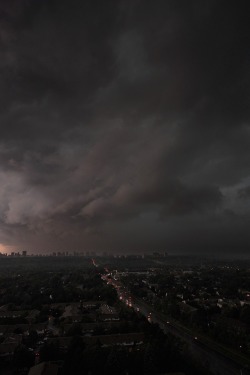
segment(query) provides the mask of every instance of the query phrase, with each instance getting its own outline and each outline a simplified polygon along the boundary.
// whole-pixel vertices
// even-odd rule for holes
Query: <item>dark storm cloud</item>
[[[151,249],[155,246],[184,251],[192,248],[208,250],[241,248],[245,251],[249,237],[246,223],[250,208],[247,201],[250,171],[249,122],[249,24],[246,10],[223,1],[158,1],[156,5],[150,1],[46,1],[2,1],[0,7],[0,122],[1,126],[0,149],[0,214],[2,243],[33,248],[82,247],[121,249]]]
[[[250,186],[247,186],[238,190],[238,194],[239,198],[244,199],[249,199],[250,197]]]

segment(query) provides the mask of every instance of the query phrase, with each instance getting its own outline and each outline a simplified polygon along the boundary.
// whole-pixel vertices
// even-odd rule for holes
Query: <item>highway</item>
[[[221,375],[248,375],[250,374],[249,370],[245,369],[240,365],[234,361],[230,358],[217,351],[215,348],[213,350],[211,343],[209,345],[203,341],[203,339],[190,333],[186,331],[181,327],[172,322],[161,317],[159,313],[155,312],[152,308],[149,307],[144,303],[136,298],[134,298],[134,304],[132,301],[132,306],[135,310],[139,309],[142,314],[148,318],[148,320],[154,323],[157,323],[162,330],[166,333],[170,333],[181,340],[186,344],[186,348],[191,356],[199,363],[205,368],[210,370],[212,374]],[[133,298],[130,299],[133,301]]]
[[[181,340],[185,344],[185,349],[194,360],[205,369],[216,375],[250,375],[250,372],[247,366],[242,365],[240,360],[237,361],[231,358],[229,351],[224,354],[218,349],[218,345],[214,343],[214,348],[213,345],[213,341],[202,337],[196,336],[190,331],[181,326],[176,322],[167,319],[161,314],[157,312],[143,301],[131,295],[128,290],[124,287],[121,289],[117,280],[108,278],[106,275],[102,275],[102,279],[113,286],[116,289],[121,301],[125,303],[136,311],[141,313],[147,318],[149,322],[157,323],[164,333],[170,333]],[[233,352],[232,357],[236,355]]]

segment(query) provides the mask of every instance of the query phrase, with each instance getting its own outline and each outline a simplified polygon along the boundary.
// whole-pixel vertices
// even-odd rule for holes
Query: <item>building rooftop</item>
[[[59,366],[57,364],[49,362],[43,362],[30,368],[28,375],[57,375],[58,373]]]

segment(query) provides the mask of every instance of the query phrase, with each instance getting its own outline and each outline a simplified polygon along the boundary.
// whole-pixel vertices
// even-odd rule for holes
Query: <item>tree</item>
[[[69,328],[67,332],[67,336],[81,336],[82,334],[82,329],[81,324],[77,323],[73,323],[75,324],[72,324],[70,328]]]
[[[28,347],[33,347],[36,343],[37,342],[39,337],[36,330],[30,330],[29,333],[28,337],[26,338],[26,342],[25,342]]]
[[[143,368],[144,366],[144,373],[147,374],[153,374],[157,373],[157,365],[155,361],[155,347],[151,344],[153,343],[148,343],[145,350],[144,357]]]
[[[25,347],[26,346],[21,345],[16,348],[14,353],[13,362],[16,368],[20,369],[23,368],[28,368],[34,365],[34,354]]]
[[[47,361],[58,360],[62,359],[62,353],[57,343],[49,343],[51,344],[46,343],[40,350],[40,360],[43,361]]]
[[[82,375],[87,374],[86,363],[86,359],[84,355],[84,352],[85,346],[81,337],[80,336],[77,336],[73,337],[68,350],[65,360],[63,369],[63,373],[66,374]]]
[[[110,375],[117,375],[124,374],[125,371],[124,371],[120,358],[119,354],[121,354],[115,349],[117,348],[113,347],[112,348],[107,358],[107,360],[105,366],[105,374]]]
[[[240,313],[240,320],[245,323],[250,325],[250,306],[248,305],[244,305]]]

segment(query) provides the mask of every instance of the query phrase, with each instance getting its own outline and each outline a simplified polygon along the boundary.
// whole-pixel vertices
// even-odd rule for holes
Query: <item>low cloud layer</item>
[[[247,11],[242,7],[236,8],[224,1],[172,1],[110,1],[100,2],[90,1],[46,0],[6,1],[0,3],[0,122],[1,126],[0,151],[0,244],[16,248],[47,252],[54,249],[109,250],[117,252],[163,250],[174,252],[247,253],[249,248],[250,190],[249,53],[250,32]]]

